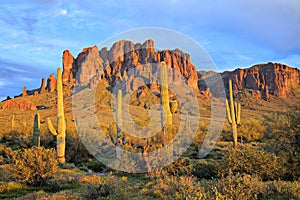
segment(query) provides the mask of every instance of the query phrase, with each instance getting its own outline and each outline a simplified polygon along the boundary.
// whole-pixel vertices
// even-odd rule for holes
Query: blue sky
[[[134,29],[148,27],[157,27],[169,29],[182,33],[203,47],[213,60],[219,71],[231,70],[237,67],[248,67],[256,63],[275,62],[281,62],[291,66],[300,68],[300,0],[216,0],[212,1],[202,0],[190,0],[186,1],[172,0],[158,1],[124,0],[120,1],[70,0],[2,0],[0,7],[0,99],[9,95],[19,94],[25,84],[29,88],[38,88],[42,77],[48,77],[61,63],[62,50],[69,49],[75,57],[85,47],[100,44],[117,34]],[[198,56],[188,51],[188,47],[181,49],[192,54],[192,58]],[[202,66],[197,66],[199,70]]]

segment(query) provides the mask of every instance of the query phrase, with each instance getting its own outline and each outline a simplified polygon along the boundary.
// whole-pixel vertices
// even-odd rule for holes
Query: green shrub
[[[11,175],[17,179],[17,180],[26,182],[27,184],[36,186],[45,184],[47,180],[53,177],[57,170],[58,162],[54,150],[50,149],[45,149],[42,147],[33,147],[29,149],[19,150],[12,153],[12,157],[13,163],[12,169],[9,170]]]
[[[193,163],[193,167],[192,174],[198,178],[210,179],[215,178],[217,177],[218,171],[218,164],[217,162],[213,160],[209,160],[205,161],[199,160],[201,161],[196,161]]]
[[[244,140],[248,142],[258,140],[262,138],[266,129],[262,121],[251,118],[248,119],[240,125],[238,135],[240,138],[241,136],[243,141]]]
[[[300,176],[300,115],[299,108],[295,108],[296,112],[280,114],[276,113],[266,118],[266,122],[267,126],[266,134],[264,138],[266,143],[265,147],[267,151],[273,152],[280,157],[286,160],[286,167],[289,169],[285,175],[285,179],[292,180],[299,180]]]
[[[239,173],[243,174],[243,173],[251,175],[256,175],[260,177],[264,180],[272,180],[280,178],[284,174],[285,170],[284,171],[283,163],[275,154],[269,153],[259,149],[252,148],[251,145],[241,149],[240,148],[232,149],[226,153],[222,160],[220,164],[219,175],[227,175],[231,170],[234,174]]]
[[[243,174],[244,175],[238,174],[234,175],[230,172],[229,175],[225,177],[223,177],[209,184],[210,190],[210,198],[213,199],[230,199],[239,200],[254,199],[258,199],[258,197],[262,192],[263,191],[263,187],[262,183],[258,177],[253,177],[249,175]]]
[[[192,170],[192,166],[189,160],[188,159],[180,158],[176,160],[176,161],[169,165],[163,169],[171,175],[177,176],[178,175],[191,175]]]
[[[296,182],[278,181],[275,181],[268,183],[266,192],[263,194],[263,198],[266,199],[300,199],[300,182]]]
[[[107,175],[109,176],[101,177],[96,176],[88,177],[84,177],[79,180],[79,182],[84,183],[85,183],[85,188],[83,193],[83,197],[90,200],[97,199],[127,199],[124,192],[122,192],[120,186],[123,183],[118,178],[112,175]]]
[[[76,165],[87,162],[91,157],[90,153],[88,151],[85,147],[78,136],[72,133],[68,134],[67,132],[66,143],[66,147],[67,151],[66,152],[66,156],[67,162],[70,162],[75,164]]]
[[[92,159],[87,165],[88,169],[90,169],[94,171],[95,172],[102,172],[106,169],[106,165],[105,165],[99,161],[95,159]]]
[[[195,178],[191,176],[163,176],[165,177],[155,179],[155,180],[147,183],[144,188],[140,191],[142,195],[149,195],[155,198],[168,199],[207,199],[206,195],[205,190]]]

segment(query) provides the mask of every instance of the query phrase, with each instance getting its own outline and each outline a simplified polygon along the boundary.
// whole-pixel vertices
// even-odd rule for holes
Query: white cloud
[[[66,9],[62,9],[61,11],[61,15],[65,16],[66,14],[67,16],[68,12]]]

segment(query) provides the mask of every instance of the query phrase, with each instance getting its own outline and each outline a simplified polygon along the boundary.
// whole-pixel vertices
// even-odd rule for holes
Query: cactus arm
[[[51,133],[56,136],[57,134],[57,133],[54,127],[53,126],[50,118],[47,118],[47,122],[48,128]]]
[[[240,124],[240,118],[241,106],[239,102],[237,105],[237,111],[236,109],[237,117],[237,124]]]
[[[227,116],[229,123],[232,124],[232,120],[229,106],[228,100],[226,98],[226,104]]]

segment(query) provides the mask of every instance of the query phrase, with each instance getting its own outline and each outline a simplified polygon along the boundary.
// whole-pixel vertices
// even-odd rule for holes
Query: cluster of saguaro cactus
[[[40,145],[40,116],[37,112],[37,115],[36,113],[34,119],[33,136],[33,142],[34,146],[35,146],[39,147]]]
[[[240,124],[240,116],[241,108],[240,104],[233,100],[232,85],[232,80],[229,80],[229,98],[230,102],[228,104],[228,100],[226,98],[226,106],[228,122],[232,125],[231,126],[233,137],[233,143],[234,147],[237,147],[237,125]]]
[[[47,119],[48,127],[51,133],[57,137],[57,155],[60,163],[65,163],[65,151],[66,141],[65,143],[66,135],[66,128],[64,112],[63,97],[62,78],[62,73],[60,68],[58,68],[57,71],[57,88],[56,86],[57,92],[57,122],[57,129],[54,128],[51,122],[50,118]]]
[[[161,102],[162,106],[166,113],[166,121],[164,125],[163,120],[163,112],[162,115],[162,121],[161,119],[162,125],[162,130],[164,130],[166,126],[171,125],[172,125],[172,114],[170,109],[169,98],[168,86],[167,75],[167,71],[165,62],[161,62],[160,65],[160,82],[161,98]]]

